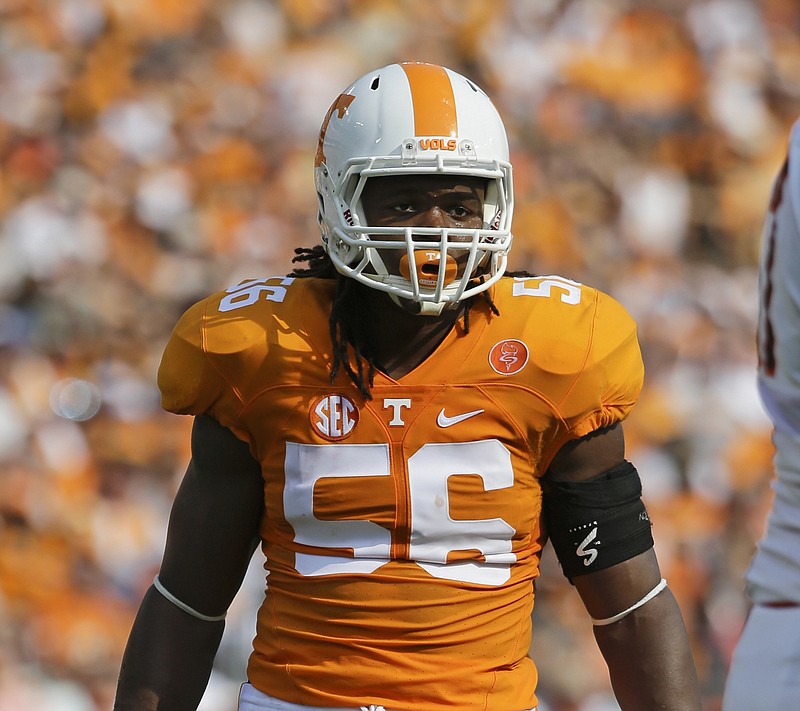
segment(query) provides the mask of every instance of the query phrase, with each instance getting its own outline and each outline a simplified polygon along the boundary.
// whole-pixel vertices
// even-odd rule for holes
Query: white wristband
[[[667,581],[663,577],[660,582],[648,593],[640,600],[622,612],[610,617],[602,619],[598,619],[592,618],[592,624],[595,626],[605,626],[616,622],[622,619],[635,610],[649,602],[651,600],[667,587]]]
[[[221,621],[226,618],[226,613],[218,616],[210,616],[202,614],[178,599],[164,587],[157,574],[153,581],[153,585],[159,593],[175,606],[194,617],[204,621],[212,622]]]

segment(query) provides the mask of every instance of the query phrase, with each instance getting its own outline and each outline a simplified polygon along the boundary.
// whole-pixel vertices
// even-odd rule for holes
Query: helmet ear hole
[[[486,186],[484,204],[484,229],[497,229],[498,219],[502,210],[501,203],[502,198],[501,193],[501,186],[497,180],[490,180]]]

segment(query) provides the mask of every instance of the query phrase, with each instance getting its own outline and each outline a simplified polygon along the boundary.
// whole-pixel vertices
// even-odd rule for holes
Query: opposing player
[[[746,575],[746,589],[753,604],[735,652],[725,691],[723,707],[725,711],[781,711],[800,707],[800,125],[798,121],[792,131],[787,158],[774,184],[763,234],[760,268],[760,287],[758,343],[759,360],[758,383],[762,400],[774,426],[773,436],[775,477],[773,481],[774,497],[766,529]]]
[[[587,609],[622,709],[692,711],[700,708],[695,672],[680,611],[659,570],[638,474],[625,458],[621,423],[636,400],[644,377],[634,322],[617,302],[593,289],[563,278],[504,275],[512,236],[513,189],[506,132],[489,98],[471,80],[439,66],[411,63],[384,67],[363,76],[337,98],[322,124],[315,167],[323,245],[298,251],[293,276],[249,280],[196,304],[179,321],[166,349],[158,376],[164,407],[195,416],[190,465],[173,507],[163,564],[136,618],[122,665],[115,709],[194,709],[203,693],[223,628],[223,617],[259,541],[269,578],[238,709],[340,709],[524,711],[536,707],[537,672],[529,653],[535,578],[548,535]]]

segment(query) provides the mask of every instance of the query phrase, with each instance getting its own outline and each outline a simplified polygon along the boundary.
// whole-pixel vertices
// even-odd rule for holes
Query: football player
[[[250,279],[201,301],[183,314],[166,347],[158,378],[165,409],[194,416],[191,463],[173,505],[163,563],[138,612],[122,665],[115,709],[194,709],[201,699],[223,629],[225,613],[259,544],[269,578],[238,709],[338,709],[527,711],[536,707],[537,670],[529,654],[534,590],[542,549],[549,538],[586,607],[622,709],[696,711],[700,708],[695,671],[680,610],[660,573],[637,469],[625,459],[621,423],[637,400],[644,375],[634,322],[611,297],[561,276],[506,275],[513,208],[512,170],[504,125],[487,95],[469,79],[439,65],[393,64],[361,77],[335,100],[322,125],[314,166],[323,244],[298,251],[292,275]]]
[[[772,711],[800,708],[800,125],[798,121],[792,130],[787,158],[774,183],[761,246],[758,345],[759,351],[758,385],[765,408],[773,424],[774,463],[773,498],[766,529],[746,575],[746,590],[753,604],[734,654],[725,690],[723,707],[725,711],[749,710]]]

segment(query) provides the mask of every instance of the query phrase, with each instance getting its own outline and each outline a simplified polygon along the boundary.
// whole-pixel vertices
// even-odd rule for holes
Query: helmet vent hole
[[[438,274],[439,269],[437,265],[431,264],[425,264],[421,266],[421,273],[428,275],[434,275]]]
[[[466,81],[467,83],[472,89],[474,91],[477,93],[480,91],[476,85],[471,81],[468,78]]]
[[[371,85],[371,90],[377,90],[378,87],[380,82],[380,77],[375,77],[372,82]]]

